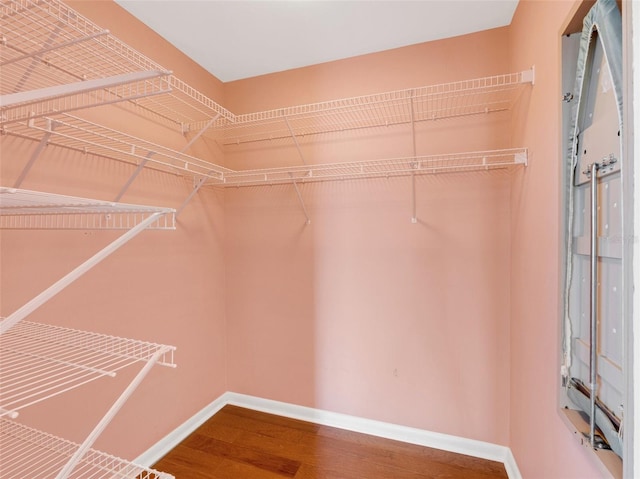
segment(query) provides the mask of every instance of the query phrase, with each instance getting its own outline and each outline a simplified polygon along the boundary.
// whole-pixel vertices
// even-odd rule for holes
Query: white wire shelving
[[[145,229],[175,230],[175,209],[119,203],[5,187],[0,187],[0,229],[96,229],[129,230],[153,218]]]
[[[78,444],[51,435],[4,418],[0,418],[0,448],[2,452],[2,459],[0,467],[0,474],[3,479],[50,479],[55,477],[79,448]],[[74,479],[175,479],[173,475],[152,470],[92,449],[89,449],[72,473],[67,477]]]
[[[92,451],[91,446],[150,371],[154,365],[174,366],[175,347],[24,321],[27,316],[145,229],[175,230],[175,209],[103,201],[0,186],[0,229],[70,229],[127,230],[120,236],[5,318],[0,318],[0,447],[2,477],[30,478],[43,477],[61,479],[71,478],[118,477],[134,479],[141,477],[172,478]],[[114,377],[120,370],[138,365],[139,371],[81,445],[75,445],[10,422],[6,418],[16,419],[21,409],[57,396],[104,377]]]
[[[234,121],[218,125],[209,131],[225,145],[230,145],[269,140],[285,139],[332,132],[405,124],[496,112],[510,109],[524,85],[534,83],[534,68],[526,71],[415,88],[277,109],[234,116]]]
[[[198,158],[95,123],[70,114],[62,114],[55,117],[44,117],[32,119],[25,123],[10,125],[4,131],[37,140],[46,136],[48,144],[59,146],[132,164],[153,167],[162,171],[191,176],[206,177],[211,183],[222,183],[225,174],[234,171]]]
[[[216,120],[223,122],[234,118],[226,109],[177,78],[170,72],[122,42],[58,0],[4,0],[0,6],[0,67],[2,74],[0,85],[0,125],[39,116],[123,101],[135,102],[138,107],[152,112],[186,131],[189,124]]]
[[[527,164],[527,148],[513,148],[509,149],[450,154],[436,155],[365,161],[263,169],[237,171],[225,175],[224,186],[231,187],[312,182],[349,179],[420,175],[469,171],[478,171],[523,166]]]
[[[82,119],[68,113],[55,118],[44,117],[21,125],[13,125],[9,132],[23,136],[31,136],[35,132],[50,135],[48,143],[137,165],[145,163],[167,171],[204,178],[207,184],[222,187],[237,187],[267,184],[301,183],[319,181],[431,174],[508,168],[527,165],[527,148],[509,148],[500,150],[482,151],[362,161],[243,170],[234,170],[199,159]]]
[[[174,358],[175,347],[43,324],[25,321],[21,321],[0,336],[0,417],[4,416],[16,418],[21,409],[74,389],[101,378],[114,377],[119,370],[135,365],[152,361],[159,365],[175,367]]]

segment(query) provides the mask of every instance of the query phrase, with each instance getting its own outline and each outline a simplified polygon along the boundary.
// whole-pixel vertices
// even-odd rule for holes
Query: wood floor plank
[[[205,453],[192,449],[180,444],[174,448],[171,452],[157,463],[154,467],[155,469],[172,474],[178,478],[201,479],[207,479],[211,477],[210,473],[218,467],[223,460],[219,457]]]
[[[294,477],[300,466],[299,462],[288,458],[276,455],[260,450],[229,443],[215,439],[210,437],[195,433],[188,437],[183,444],[187,447],[208,454],[239,463],[247,464],[263,470],[279,474],[283,477]]]
[[[225,406],[156,465],[157,469],[171,472],[181,479],[351,479],[508,479],[503,464],[462,455],[315,424],[233,406]]]
[[[291,476],[286,476],[256,467],[252,465],[225,459],[215,470],[211,472],[210,479],[281,479]],[[188,476],[183,476],[186,479],[191,477]]]

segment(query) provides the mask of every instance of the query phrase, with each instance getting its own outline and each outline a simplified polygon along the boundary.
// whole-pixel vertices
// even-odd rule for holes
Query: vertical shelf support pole
[[[149,159],[156,152],[149,151],[144,159],[143,158],[137,168],[129,179],[125,184],[114,200],[114,202],[119,202],[122,197],[139,174],[144,168]]]
[[[598,250],[597,246],[598,238],[598,217],[597,172],[599,168],[599,164],[595,162],[590,166],[591,184],[591,237],[590,260],[591,277],[590,320],[590,360],[589,364],[590,374],[590,420],[589,439],[591,447],[595,449],[596,409],[597,371],[597,352],[598,346],[597,342],[598,288]]]
[[[32,299],[20,308],[5,318],[0,324],[0,335],[8,330],[14,325],[30,314],[43,304],[56,295],[65,288],[126,243],[160,218],[166,213],[159,212],[152,214],[87,260],[79,266],[39,294]]]
[[[311,224],[311,220],[309,216],[302,197],[298,186],[296,181],[294,180],[293,179],[293,183],[298,199],[303,210],[303,212],[306,218],[306,223],[307,225]]]
[[[411,222],[414,224],[418,223],[417,222],[416,203],[416,183],[415,172],[411,172],[412,194],[412,215]]]
[[[415,129],[415,125],[414,102],[413,90],[411,93],[410,102],[411,123],[412,129],[412,151],[414,160],[417,156],[416,138]],[[412,188],[412,214],[411,221],[414,225],[417,223],[416,200],[416,191],[415,176],[415,172],[412,172],[411,176]]]
[[[302,162],[305,166],[307,164],[296,136],[292,128],[291,127],[287,117],[283,116],[284,121],[289,131],[294,142]]]
[[[101,420],[76,451],[61,471],[57,474],[56,479],[67,479],[73,471],[73,470],[88,450],[128,399],[143,380],[153,366],[159,361],[166,351],[161,349],[156,352],[147,362]]]

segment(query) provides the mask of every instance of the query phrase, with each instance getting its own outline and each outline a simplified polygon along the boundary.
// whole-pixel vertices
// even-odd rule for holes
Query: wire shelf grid
[[[153,361],[159,365],[175,367],[174,358],[175,347],[66,328],[25,321],[21,321],[0,336],[0,416],[16,417],[19,410],[76,388],[103,377],[114,377],[119,370],[137,363]]]
[[[171,209],[111,202],[4,187],[0,187],[0,229],[94,229],[129,230],[154,214],[161,213],[156,221],[147,227],[148,229],[169,230],[175,229],[175,210]]]
[[[2,459],[2,478],[7,479],[50,479],[56,476],[79,447],[79,445],[4,418],[0,418],[0,448]],[[84,456],[68,478],[75,479],[176,479],[172,475],[143,467],[113,456],[91,449]]]
[[[32,95],[33,114],[49,114],[118,101],[135,100],[135,104],[177,124],[184,131],[186,124],[209,120],[217,116],[223,121],[233,121],[233,114],[171,74],[159,65],[122,42],[58,0],[5,0],[0,6],[0,67],[2,71],[2,81],[0,85],[0,95],[7,95],[95,79],[103,79],[134,72],[155,72],[164,76],[160,80],[145,80],[137,84],[133,80],[130,93],[124,88],[110,89],[109,94],[87,96],[83,94],[69,103],[60,101],[52,105],[41,105],[37,94]],[[24,105],[0,109],[0,123],[14,122],[28,117],[30,109]],[[64,91],[63,96],[76,96],[72,91]]]
[[[527,164],[527,148],[513,148],[509,149],[463,153],[412,157],[366,161],[338,163],[238,171],[226,175],[224,187],[232,187],[279,184],[288,183],[301,183],[334,180],[434,174],[467,171],[474,171],[513,167]]]
[[[246,114],[236,116],[234,123],[216,124],[211,134],[221,140],[223,144],[229,145],[268,140],[291,138],[292,134],[302,136],[332,132],[412,123],[508,110],[512,105],[523,85],[533,82],[533,69],[527,71],[395,91]]]
[[[143,162],[164,170],[192,176],[203,176],[214,182],[221,182],[225,174],[232,171],[226,168],[148,141],[97,124],[69,114],[65,114],[54,118],[43,117],[39,119],[35,119],[24,125],[14,125],[4,131],[27,136],[33,136],[29,130],[51,135],[51,143],[61,146],[137,165]]]

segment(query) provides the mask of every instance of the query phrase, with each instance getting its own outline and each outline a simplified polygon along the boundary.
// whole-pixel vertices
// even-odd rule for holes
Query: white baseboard
[[[157,462],[193,432],[227,404],[228,404],[227,393],[224,393],[189,419],[131,462],[146,467],[150,467]]]
[[[157,461],[225,405],[229,404],[291,418],[409,443],[500,462],[504,463],[509,479],[522,479],[511,450],[507,447],[485,442],[439,433],[353,416],[276,401],[230,392],[226,392],[140,456],[133,462],[148,467]]]

